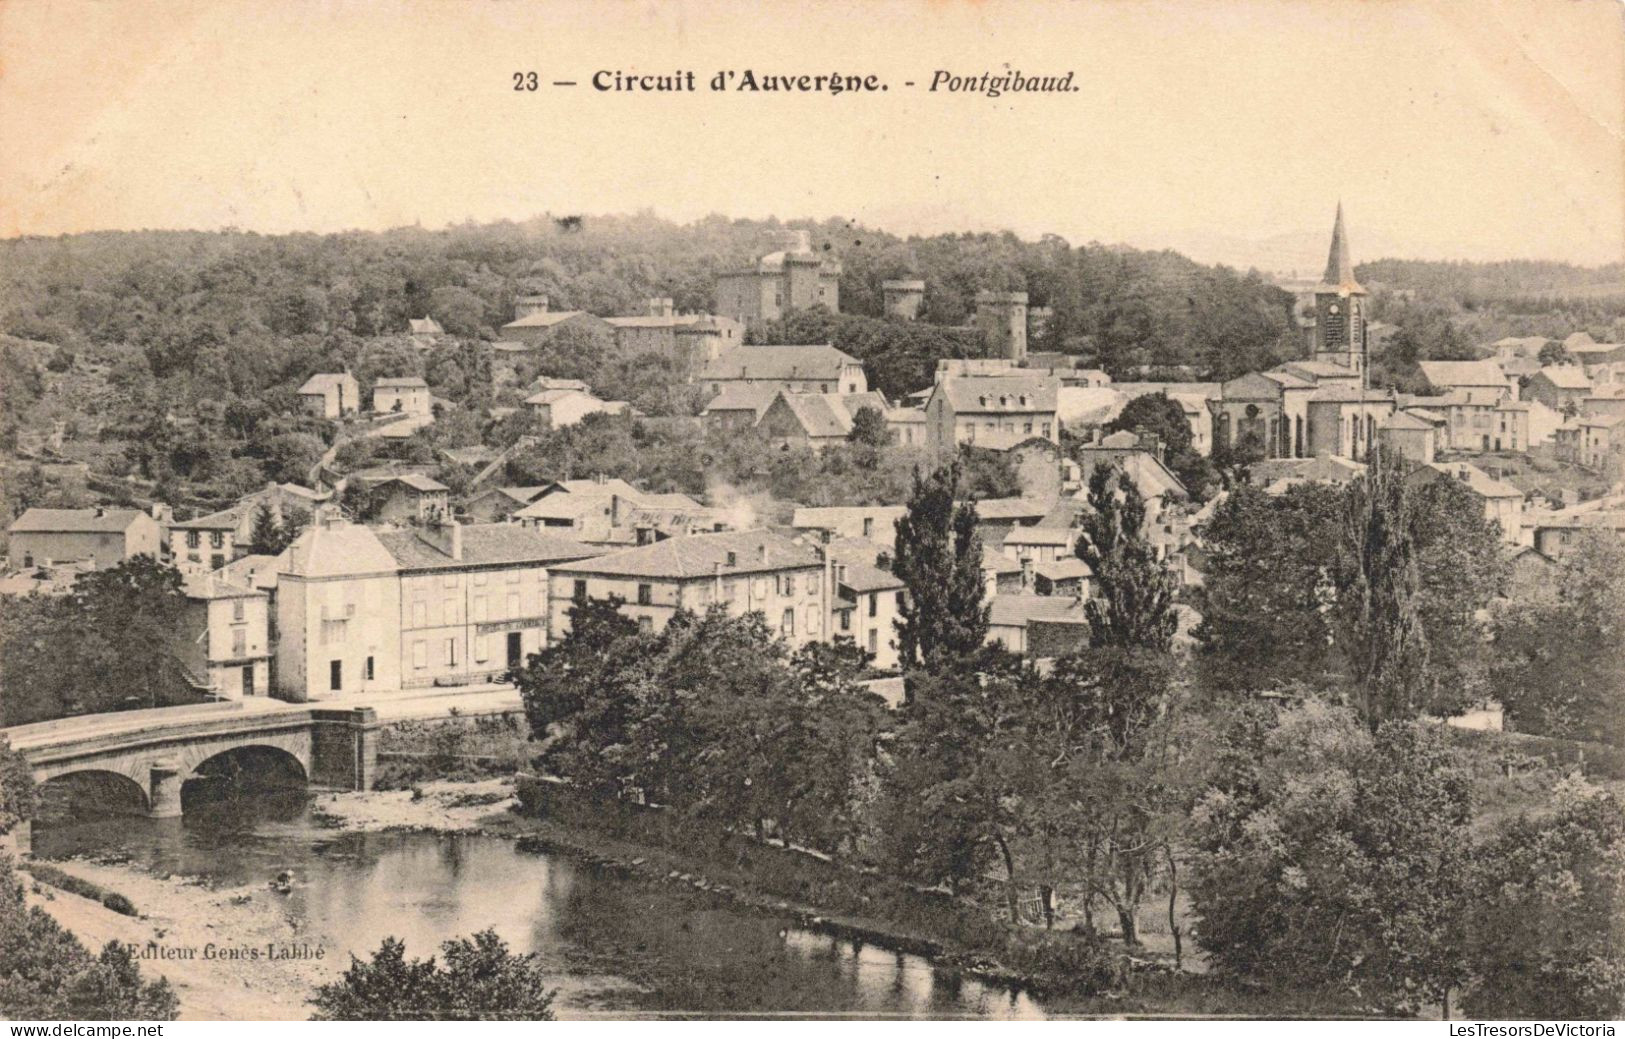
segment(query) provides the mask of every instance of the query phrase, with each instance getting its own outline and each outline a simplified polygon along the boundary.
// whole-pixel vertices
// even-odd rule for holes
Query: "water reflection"
[[[491,927],[518,951],[536,952],[560,981],[559,1016],[607,1015],[750,1014],[1021,1018],[1043,1017],[1042,1009],[1028,997],[934,968],[928,959],[804,930],[788,919],[733,909],[703,894],[617,878],[562,857],[517,852],[507,840],[425,834],[336,834],[315,824],[303,794],[285,792],[248,801],[226,798],[190,805],[185,820],[107,819],[39,828],[35,853],[46,858],[115,853],[158,873],[201,876],[217,886],[263,885],[284,869],[295,877],[284,904],[300,933],[336,954],[368,955],[388,935],[404,939],[411,955],[426,956],[444,940]]]

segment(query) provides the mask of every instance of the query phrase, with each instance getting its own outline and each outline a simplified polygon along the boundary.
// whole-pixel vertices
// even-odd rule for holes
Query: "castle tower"
[[[535,294],[516,296],[515,303],[515,320],[519,320],[537,313],[546,313],[549,309],[549,297],[545,295]]]
[[[1027,293],[981,291],[976,294],[976,326],[986,334],[991,356],[1004,358],[1018,365],[1024,361],[1027,353]]]
[[[1366,316],[1367,292],[1355,279],[1340,202],[1336,214],[1327,266],[1322,281],[1314,290],[1314,306],[1313,359],[1337,364],[1358,372],[1365,371],[1367,348]]]
[[[923,280],[887,280],[882,283],[885,313],[909,321],[916,320],[923,303],[925,284]]]

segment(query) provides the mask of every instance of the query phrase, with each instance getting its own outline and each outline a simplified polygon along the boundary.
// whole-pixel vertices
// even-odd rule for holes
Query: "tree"
[[[76,938],[41,908],[25,905],[24,892],[8,859],[0,858],[0,962],[6,965],[0,976],[0,1014],[12,1020],[173,1020],[178,1014],[178,1000],[166,979],[144,980],[132,947],[113,941],[94,957]]]
[[[1162,392],[1131,398],[1115,418],[1102,425],[1102,431],[1107,434],[1122,431],[1134,433],[1145,432],[1154,434],[1169,457],[1191,448],[1192,434],[1181,405]]]
[[[11,748],[8,738],[0,733],[0,835],[7,833],[20,823],[32,819],[36,805],[36,791],[28,761]]]
[[[847,436],[849,442],[875,448],[882,448],[890,442],[890,433],[883,415],[878,408],[863,406],[853,416],[853,425]]]
[[[955,502],[962,472],[956,462],[923,478],[916,469],[913,489],[905,514],[897,520],[893,571],[908,588],[900,607],[898,625],[900,658],[905,669],[950,667],[975,653],[986,640],[989,606],[983,602],[982,549],[974,504]]]
[[[1613,534],[1597,530],[1579,537],[1562,560],[1550,596],[1517,598],[1499,604],[1494,622],[1495,638],[1490,682],[1510,721],[1519,731],[1625,745],[1625,661],[1617,648],[1625,641],[1625,546]]]
[[[1334,531],[1343,507],[1342,491],[1327,484],[1302,484],[1272,496],[1248,483],[1232,489],[1199,532],[1207,557],[1203,584],[1197,591],[1197,609],[1202,618],[1194,633],[1199,647],[1195,663],[1210,689],[1250,692],[1276,690],[1299,682],[1323,688],[1335,673],[1330,613],[1335,594],[1332,579],[1338,555]]]
[[[1625,931],[1625,807],[1615,796],[1571,778],[1558,787],[1548,814],[1522,815],[1502,826],[1478,853],[1471,898],[1472,918],[1467,960],[1478,977],[1464,1005],[1476,1018],[1613,1020],[1625,1013],[1625,950],[1619,938]]]
[[[516,954],[489,928],[470,937],[447,941],[440,946],[445,966],[437,965],[433,956],[426,960],[406,959],[404,942],[387,937],[369,962],[352,957],[350,966],[341,979],[320,986],[310,1002],[317,1008],[311,1019],[324,1021],[469,1020],[552,1020],[555,991],[548,988],[548,974],[536,954]]]
[[[1572,359],[1561,341],[1549,340],[1541,346],[1537,356],[1538,363],[1543,367],[1553,366],[1571,363]]]
[[[1092,472],[1088,492],[1088,509],[1082,514],[1080,535],[1074,553],[1090,568],[1098,594],[1084,604],[1092,645],[1167,652],[1178,622],[1174,610],[1175,579],[1145,538],[1146,504],[1133,480],[1113,466],[1101,465]]]
[[[1421,581],[1417,547],[1411,532],[1413,503],[1401,458],[1380,447],[1372,456],[1367,472],[1350,485],[1350,496],[1341,531],[1334,638],[1348,664],[1359,714],[1374,734],[1387,719],[1412,717],[1421,709],[1428,659],[1428,643],[1419,612]]]
[[[1312,702],[1284,711],[1277,726],[1255,713],[1244,713],[1225,738],[1221,764],[1192,814],[1194,881],[1191,885],[1198,938],[1215,970],[1266,984],[1292,986],[1358,1000],[1358,1006],[1413,1011],[1422,1005],[1444,1003],[1468,979],[1463,954],[1471,857],[1469,780],[1431,725],[1390,721],[1372,735],[1354,711]]]
[[[276,555],[281,551],[281,525],[274,510],[267,504],[262,503],[256,509],[250,539],[250,551],[256,554]]]

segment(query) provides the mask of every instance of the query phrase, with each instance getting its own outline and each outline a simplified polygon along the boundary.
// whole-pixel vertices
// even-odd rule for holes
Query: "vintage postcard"
[[[1548,1030],[1472,1034],[1608,1036],[1625,1012],[1625,8],[1615,0],[622,0],[0,0],[0,1011],[16,1035],[160,1035],[195,1021],[1150,1020],[1186,1032],[1228,1020],[1535,1021]]]

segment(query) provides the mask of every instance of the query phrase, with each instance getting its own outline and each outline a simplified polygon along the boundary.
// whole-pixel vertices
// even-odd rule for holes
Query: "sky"
[[[1344,203],[1356,258],[1543,258],[1591,264],[1625,260],[1625,33],[1620,0],[973,0],[566,2],[506,0],[0,0],[0,237],[105,229],[237,227],[265,232],[318,231],[652,210],[669,217],[843,217],[902,235],[985,229],[1184,250],[1199,259],[1277,267],[1322,261],[1335,204]],[[711,93],[703,84],[719,69],[876,75],[890,88],[879,94],[806,95]],[[1076,93],[1000,97],[925,91],[934,72],[1004,72],[1075,76]],[[596,71],[696,72],[697,94],[599,93],[586,84]],[[513,73],[537,71],[540,90],[514,91]]]

